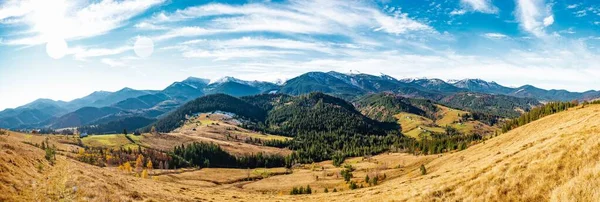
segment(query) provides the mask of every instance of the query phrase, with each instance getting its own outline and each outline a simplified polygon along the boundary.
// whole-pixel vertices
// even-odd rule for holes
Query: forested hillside
[[[446,97],[438,101],[450,107],[451,107],[468,111],[477,112],[496,115],[504,117],[518,117],[522,112],[527,111],[540,104],[537,100],[530,98],[520,98],[503,95],[495,95],[475,93],[458,93]]]
[[[254,105],[248,103],[238,98],[229,95],[221,94],[213,94],[198,98],[185,104],[173,112],[163,118],[152,124],[158,132],[169,132],[181,126],[187,118],[187,117],[195,114],[204,112],[223,111],[233,113],[242,118],[260,122],[264,121],[266,117],[266,111]],[[144,131],[149,131],[151,127],[149,126],[144,129]]]
[[[329,132],[342,132],[362,134],[374,134],[385,135],[387,130],[394,130],[394,128],[378,122],[366,117],[359,112],[349,103],[342,99],[331,96],[321,93],[313,93],[302,95],[294,98],[285,103],[282,103],[269,111],[265,129],[269,132],[291,136],[301,133],[326,131]]]
[[[395,122],[396,120],[395,115],[401,112],[409,113],[427,117],[434,119],[434,115],[437,110],[437,108],[434,103],[428,100],[407,98],[387,93],[381,93],[379,94],[371,94],[358,99],[355,103],[357,107],[362,113],[371,118],[376,120],[388,122]]]

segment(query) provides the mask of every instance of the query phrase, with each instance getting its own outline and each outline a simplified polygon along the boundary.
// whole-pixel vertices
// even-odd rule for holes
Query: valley
[[[536,140],[538,133],[520,132],[554,117],[584,117],[600,110],[597,102],[549,102],[543,105],[533,99],[467,92],[449,84],[432,86],[423,80],[410,82],[435,90],[410,90],[411,94],[391,91],[369,92],[365,86],[359,88],[366,91],[349,97],[349,91],[312,92],[296,95],[297,91],[285,91],[293,94],[271,92],[247,95],[219,93],[203,95],[192,90],[176,91],[172,87],[191,85],[182,83],[170,86],[168,92],[177,94],[180,103],[158,116],[146,114],[159,108],[143,109],[159,101],[133,105],[124,111],[125,105],[98,108],[85,107],[48,122],[52,126],[64,127],[3,131],[0,141],[5,155],[1,170],[8,171],[0,178],[12,186],[2,186],[0,190],[10,193],[0,200],[26,201],[39,199],[101,201],[116,197],[118,201],[127,200],[139,201],[175,199],[179,201],[278,201],[285,200],[316,201],[329,200],[414,201],[439,201],[495,199],[524,199],[514,187],[529,186],[513,182],[513,175],[526,175],[524,160],[514,159],[521,152],[526,151],[539,155],[526,149],[547,140],[531,142],[522,135]],[[353,81],[355,88],[368,82],[376,82],[378,87],[399,81],[384,77],[328,73],[332,78],[323,78],[324,74],[308,73],[308,77],[328,88],[339,88],[327,83],[335,79],[365,79],[362,83]],[[549,188],[535,187],[525,198],[538,201],[550,201],[550,193],[534,194]],[[219,82],[234,82],[238,85],[256,85],[272,89],[270,85],[228,78]],[[572,174],[555,179],[558,184],[576,177]],[[500,172],[505,178],[499,178],[489,172]],[[189,79],[185,82],[206,82],[199,79]],[[562,134],[556,125],[548,128]],[[540,136],[550,138],[543,129]],[[519,161],[518,166],[504,161]],[[564,168],[547,172],[563,172]],[[28,185],[43,183],[43,187]]]
[[[414,155],[399,153],[386,153],[369,157],[347,158],[344,163],[354,169],[351,179],[364,187],[353,190],[349,189],[339,171],[346,168],[333,166],[331,160],[292,168],[290,173],[284,168],[229,169],[223,168],[205,168],[198,170],[179,169],[175,170],[153,170],[147,179],[136,177],[131,173],[120,171],[112,167],[98,167],[83,163],[62,155],[57,155],[55,165],[50,165],[44,158],[43,150],[21,142],[39,143],[49,136],[49,142],[61,150],[77,149],[67,141],[73,137],[32,135],[10,132],[0,137],[2,166],[2,179],[12,185],[2,184],[2,191],[10,194],[1,196],[3,200],[31,200],[37,197],[53,199],[102,201],[107,199],[134,200],[159,200],[174,199],[180,201],[211,200],[222,201],[254,200],[267,201],[293,200],[314,201],[328,200],[333,201],[381,201],[484,200],[502,201],[507,199],[516,200],[555,201],[567,199],[591,200],[598,193],[596,188],[585,189],[577,185],[581,182],[594,183],[597,165],[595,159],[599,150],[596,136],[600,105],[590,105],[583,107],[576,107],[541,119],[463,150],[439,155]],[[291,188],[308,185],[314,190],[312,195],[289,195]],[[363,181],[366,176],[386,176],[376,185],[369,185]],[[422,164],[426,169],[425,176],[419,168]],[[29,186],[33,182],[44,186]]]

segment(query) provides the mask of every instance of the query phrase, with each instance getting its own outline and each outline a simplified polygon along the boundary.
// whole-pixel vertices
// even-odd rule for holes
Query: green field
[[[91,135],[82,139],[82,142],[87,146],[94,147],[117,148],[123,147],[126,148],[136,148],[137,146],[135,143],[138,143],[143,139],[143,136],[127,135],[135,142],[134,144],[122,134],[110,134],[108,135]]]

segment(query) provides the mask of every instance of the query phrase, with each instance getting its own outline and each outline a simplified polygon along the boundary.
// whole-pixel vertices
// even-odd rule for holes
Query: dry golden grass
[[[450,126],[456,129],[463,134],[473,134],[475,133],[483,135],[490,135],[498,131],[498,128],[487,125],[479,121],[474,121],[460,122],[462,114],[466,114],[469,112],[454,109],[439,105],[437,105],[440,110],[436,114],[437,119],[435,121],[425,117],[414,114],[406,113],[400,113],[394,116],[402,127],[403,134],[419,140],[422,137],[429,137],[432,132],[439,133],[445,133],[445,126]]]
[[[292,152],[287,149],[276,148],[263,146],[245,142],[248,138],[266,140],[271,140],[275,139],[280,140],[291,139],[287,137],[266,134],[262,134],[242,128],[238,126],[236,120],[231,119],[224,115],[220,114],[201,114],[195,118],[188,120],[183,126],[170,133],[158,136],[147,135],[141,140],[141,144],[165,150],[170,150],[175,146],[183,143],[196,142],[209,142],[217,144],[226,151],[236,155],[242,155],[262,152],[262,153],[287,155]]]
[[[387,174],[388,178],[379,185],[356,190],[348,190],[346,184],[335,176],[341,168],[334,168],[329,161],[294,169],[293,174],[272,176],[265,179],[248,182],[223,183],[243,177],[245,169],[209,169],[162,176],[157,180],[142,179],[118,172],[113,168],[99,168],[59,156],[56,166],[50,166],[43,157],[44,151],[16,141],[26,137],[20,133],[0,137],[0,193],[0,201],[151,201],[364,201],[596,201],[600,196],[600,119],[600,106],[596,105],[578,109],[571,109],[539,120],[459,152],[433,156],[414,156],[406,154],[384,154],[365,159],[359,158],[350,158],[345,162],[357,168],[354,180],[361,184],[365,175],[378,172]],[[293,186],[305,186],[310,184],[317,194],[296,196],[286,195]],[[323,187],[338,187],[344,191],[335,193],[323,193]],[[428,171],[427,175],[421,175],[418,167],[424,163]],[[43,164],[41,171],[36,168],[37,164]],[[206,183],[213,180],[220,183]]]

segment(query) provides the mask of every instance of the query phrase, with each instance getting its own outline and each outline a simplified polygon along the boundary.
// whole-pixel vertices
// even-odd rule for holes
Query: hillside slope
[[[598,159],[600,155],[600,106],[596,105],[580,109],[573,109],[544,118],[462,151],[445,155],[425,165],[429,173],[422,177],[418,169],[403,177],[385,183],[380,186],[338,196],[353,200],[366,197],[371,201],[387,201],[391,200],[408,201],[593,201],[600,196],[599,176],[600,166]]]
[[[146,179],[141,179],[122,174],[113,169],[96,167],[81,163],[58,155],[56,165],[51,167],[43,157],[44,151],[22,143],[27,138],[42,138],[38,136],[12,134],[8,136],[0,136],[0,178],[0,191],[7,194],[0,196],[0,200],[14,201],[39,199],[105,201],[109,199],[118,200],[159,200],[194,201],[198,200],[229,201],[595,201],[600,195],[600,164],[598,160],[600,156],[600,105],[591,105],[584,108],[573,108],[567,111],[546,117],[459,152],[429,157],[425,165],[428,174],[423,176],[418,168],[413,167],[399,168],[391,168],[401,170],[406,169],[407,173],[378,185],[355,190],[346,190],[336,193],[326,193],[320,192],[309,195],[295,196],[253,192],[241,189],[234,186],[203,187]],[[289,176],[291,180],[304,180],[293,178],[299,174]],[[377,158],[391,156],[388,154],[381,154]],[[315,179],[310,174],[307,179]],[[398,159],[401,163],[406,159]]]

